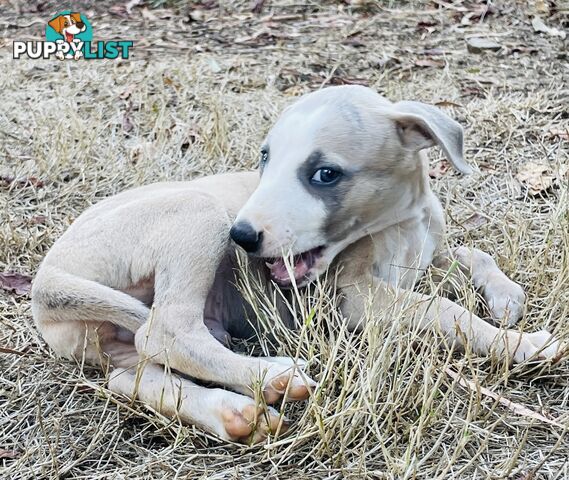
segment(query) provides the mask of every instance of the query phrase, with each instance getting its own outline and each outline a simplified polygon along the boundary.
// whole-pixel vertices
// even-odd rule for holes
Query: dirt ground
[[[8,479],[55,478],[115,479],[168,478],[255,479],[274,478],[561,479],[569,478],[569,362],[509,367],[494,358],[482,359],[440,348],[436,334],[421,335],[407,328],[404,316],[388,312],[370,320],[362,336],[350,335],[341,328],[341,319],[320,299],[300,315],[312,318],[299,333],[276,330],[276,351],[308,358],[310,374],[322,385],[310,401],[283,407],[295,423],[289,434],[253,447],[229,444],[108,392],[104,375],[93,368],[57,359],[38,335],[30,314],[29,281],[49,247],[76,217],[93,202],[130,187],[161,180],[180,180],[217,172],[256,168],[259,143],[282,108],[297,96],[324,86],[354,83],[368,85],[393,100],[414,99],[437,105],[465,126],[466,160],[477,167],[476,174],[463,178],[450,169],[437,148],[430,153],[432,184],[447,210],[450,245],[471,244],[492,254],[502,269],[528,292],[527,315],[518,327],[528,332],[544,328],[569,341],[569,76],[568,45],[569,6],[560,1],[536,0],[532,2],[462,0],[347,2],[188,2],[182,1],[74,2],[74,7],[92,22],[95,40],[126,39],[135,41],[129,60],[65,61],[12,59],[13,40],[41,40],[46,23],[58,9],[58,2],[25,2],[0,0],[0,273],[20,275],[1,277],[0,300],[0,477]],[[484,314],[475,291],[466,288],[461,303]],[[495,43],[479,53],[466,48],[475,36]]]

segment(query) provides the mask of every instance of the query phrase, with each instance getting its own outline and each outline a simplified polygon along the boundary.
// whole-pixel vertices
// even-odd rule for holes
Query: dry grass
[[[255,167],[260,139],[291,97],[327,84],[363,81],[392,99],[413,98],[431,103],[447,101],[447,108],[466,128],[466,156],[480,171],[467,179],[448,172],[432,182],[448,210],[450,244],[472,244],[491,253],[505,271],[528,292],[528,312],[520,328],[530,331],[544,327],[562,337],[569,337],[569,192],[565,176],[545,196],[529,197],[514,178],[528,161],[544,161],[553,172],[568,165],[567,138],[549,134],[552,128],[568,128],[568,103],[566,40],[534,34],[529,15],[543,4],[559,3],[559,10],[541,14],[550,26],[567,27],[567,10],[560,2],[498,2],[499,12],[461,22],[478,2],[371,2],[368,9],[356,10],[334,1],[318,7],[268,2],[261,15],[252,14],[247,3],[232,12],[226,7],[192,13],[198,20],[185,24],[191,5],[185,2],[154,2],[175,10],[147,10],[143,16],[139,7],[127,19],[105,12],[105,1],[83,11],[93,20],[96,38],[132,37],[136,42],[134,57],[127,61],[65,63],[55,61],[12,61],[11,41],[19,38],[40,38],[43,23],[51,13],[18,3],[23,12],[4,6],[1,23],[0,174],[18,178],[36,177],[44,183],[43,187],[0,183],[0,270],[34,274],[46,250],[75,218],[94,201],[138,184]],[[448,353],[433,333],[422,337],[407,327],[403,313],[390,311],[370,320],[362,336],[349,335],[322,291],[305,300],[298,317],[311,320],[295,333],[282,330],[261,295],[254,295],[260,316],[275,335],[278,352],[309,359],[309,370],[322,386],[308,403],[285,406],[295,428],[287,436],[250,448],[220,442],[198,430],[168,420],[138,404],[131,405],[105,390],[105,376],[95,369],[56,360],[33,327],[28,297],[0,292],[0,345],[15,353],[0,353],[0,477],[29,480],[29,478],[569,478],[569,364],[508,368],[492,359]],[[464,38],[481,34],[499,41],[505,47],[497,53],[467,54]],[[553,426],[527,414],[518,415],[478,389],[478,385],[556,421]],[[463,304],[481,309],[474,292],[466,288]],[[458,371],[474,388],[468,388],[452,379]],[[432,151],[433,168],[439,168],[442,156]]]

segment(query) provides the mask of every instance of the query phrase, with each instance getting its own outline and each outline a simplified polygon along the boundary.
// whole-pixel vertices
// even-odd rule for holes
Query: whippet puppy
[[[497,328],[444,297],[428,297],[410,290],[438,253],[437,262],[444,267],[454,257],[482,291],[494,316],[512,325],[521,317],[525,297],[521,288],[505,276],[487,254],[461,246],[450,252],[440,252],[445,225],[441,204],[430,189],[425,149],[437,144],[455,168],[466,175],[472,170],[463,158],[463,132],[460,125],[432,106],[410,101],[392,103],[368,88],[357,86],[330,87],[304,96],[283,112],[260,147],[260,171],[217,175],[186,182],[157,183],[127,191],[97,203],[82,214],[49,251],[35,278],[32,297],[33,317],[44,339],[60,356],[111,366],[109,388],[228,439],[236,441],[261,441],[283,420],[272,407],[262,415],[253,395],[258,381],[267,404],[280,400],[286,390],[288,400],[305,400],[316,385],[292,360],[284,358],[255,358],[234,353],[222,343],[229,333],[239,335],[248,307],[234,286],[236,244],[250,254],[251,264],[271,285],[303,287],[331,268],[336,270],[342,313],[354,329],[360,325],[366,308],[380,309],[398,302],[413,302],[416,309],[413,319],[422,328],[439,328],[454,345],[468,342],[475,353],[486,354],[492,349],[517,362],[530,358],[556,357],[560,345],[548,332],[525,333]],[[226,388],[207,388],[188,378],[212,382]],[[145,369],[135,368],[142,360]]]

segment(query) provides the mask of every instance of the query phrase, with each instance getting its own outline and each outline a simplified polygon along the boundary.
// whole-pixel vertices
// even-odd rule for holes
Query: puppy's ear
[[[70,17],[76,22],[82,22],[81,18],[81,14],[79,13],[70,13]]]
[[[55,18],[48,22],[48,25],[53,28],[56,32],[61,34],[63,29],[64,20],[65,20],[63,16],[59,16]]]
[[[449,117],[437,108],[423,103],[411,101],[402,101],[393,105],[395,110],[391,117],[397,124],[402,143],[407,147],[416,151],[436,145],[442,149],[448,159],[457,170],[464,174],[471,174],[474,170],[465,161],[463,157],[463,130],[460,124]]]

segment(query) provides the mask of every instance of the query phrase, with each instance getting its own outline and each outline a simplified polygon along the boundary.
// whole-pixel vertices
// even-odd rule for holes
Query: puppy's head
[[[436,145],[440,146],[456,169],[469,174],[472,169],[462,160],[463,136],[461,126],[434,107],[416,102],[391,103],[370,89],[357,86],[329,87],[307,95],[285,110],[270,131],[261,148],[260,159],[261,180],[258,187],[239,213],[231,230],[231,237],[249,253],[266,258],[272,278],[284,287],[291,284],[290,273],[299,286],[314,279],[324,272],[338,253],[359,238],[404,220],[420,207],[421,194],[427,187],[421,150]],[[292,254],[290,263],[282,258]]]
[[[61,15],[49,21],[48,24],[58,33],[64,36],[65,40],[69,42],[73,40],[73,35],[76,35],[86,30],[86,26],[82,21],[80,13],[71,13],[66,15]]]

